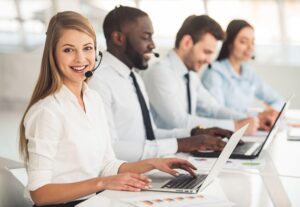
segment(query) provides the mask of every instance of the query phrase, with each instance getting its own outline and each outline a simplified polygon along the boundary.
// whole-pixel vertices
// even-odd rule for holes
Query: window
[[[300,9],[300,2],[298,1],[294,1],[288,0],[290,1],[285,2],[283,11],[285,16],[285,26],[287,38],[287,42],[289,43],[296,44],[300,45],[300,27],[298,26],[300,21],[300,17],[299,13]]]
[[[244,19],[250,23],[254,27],[256,36],[256,44],[269,44],[280,43],[281,39],[281,34],[279,26],[278,8],[275,0],[254,1],[246,0],[241,1],[239,0],[221,1],[223,0],[209,0],[207,6],[208,10],[208,14],[218,22],[220,23],[224,30],[226,30],[227,26],[232,19]]]
[[[190,15],[195,14],[199,15],[205,13],[203,4],[198,0],[174,0],[170,2],[169,0],[142,0],[140,3],[140,8],[148,13],[152,21],[155,32],[157,36],[171,38],[175,39],[175,35],[185,19]]]

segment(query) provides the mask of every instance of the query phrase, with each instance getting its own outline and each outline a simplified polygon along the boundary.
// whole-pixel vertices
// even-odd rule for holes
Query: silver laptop
[[[170,192],[185,193],[190,193],[194,194],[202,190],[208,186],[214,179],[218,174],[230,156],[236,146],[243,135],[249,124],[247,124],[233,134],[222,151],[222,152],[216,161],[208,174],[197,174],[196,178],[195,178],[188,174],[181,174],[175,178],[165,173],[159,172],[153,174],[149,176],[152,180],[150,191]]]
[[[258,157],[262,151],[262,150],[267,148],[268,144],[269,145],[276,134],[278,130],[280,124],[282,120],[283,119],[293,97],[293,94],[289,99],[282,107],[280,111],[277,116],[275,121],[269,132],[265,135],[264,140],[263,142],[245,141],[246,142],[242,145],[238,145],[233,151],[233,152],[230,157],[232,159],[254,159]],[[215,151],[197,151],[192,153],[193,156],[200,157],[218,157],[220,153],[221,152]]]

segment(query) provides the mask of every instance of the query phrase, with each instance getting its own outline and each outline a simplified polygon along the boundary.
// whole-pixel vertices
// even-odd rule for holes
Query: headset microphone
[[[86,78],[88,78],[92,77],[95,70],[97,70],[100,65],[102,58],[102,53],[103,52],[99,51],[98,56],[100,57],[99,61],[97,65],[94,69],[91,70],[86,72],[85,75]],[[96,55],[96,62],[98,58]]]
[[[155,57],[158,58],[160,57],[159,53],[153,52],[152,52]]]

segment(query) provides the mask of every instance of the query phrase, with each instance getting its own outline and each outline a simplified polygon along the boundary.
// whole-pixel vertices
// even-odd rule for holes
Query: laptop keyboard
[[[195,178],[188,174],[180,174],[180,175],[174,178],[167,183],[163,186],[161,187],[163,188],[180,189],[192,189],[204,180],[207,176],[208,175],[198,174],[197,174]]]
[[[234,154],[239,154],[252,155],[261,144],[262,143],[246,142],[242,145],[240,145],[233,150]]]

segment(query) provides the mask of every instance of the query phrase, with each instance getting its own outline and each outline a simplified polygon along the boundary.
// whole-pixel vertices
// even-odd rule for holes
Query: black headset
[[[94,71],[96,71],[100,65],[100,64],[102,60],[103,55],[101,51],[98,51],[97,53],[97,48],[95,48],[96,52],[95,57],[95,61],[98,62],[95,68],[91,70],[86,72],[85,75],[86,78],[89,78],[93,76]]]

